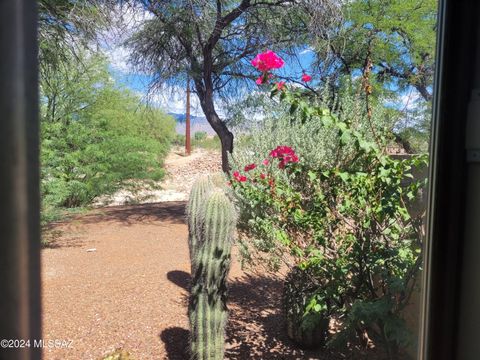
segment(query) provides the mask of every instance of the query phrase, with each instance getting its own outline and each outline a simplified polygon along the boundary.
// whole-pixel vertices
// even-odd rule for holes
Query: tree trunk
[[[234,137],[223,122],[219,117],[214,108],[212,112],[205,112],[207,120],[210,124],[219,137],[221,142],[221,148],[222,170],[227,174],[230,170],[228,155],[228,153],[232,153],[233,149],[233,141]]]
[[[222,170],[227,174],[230,170],[228,154],[233,152],[233,141],[234,137],[225,124],[218,115],[215,109],[213,98],[213,91],[210,89],[205,89],[201,80],[195,79],[195,85],[202,109],[205,115],[207,120],[219,137],[221,144],[221,148]]]

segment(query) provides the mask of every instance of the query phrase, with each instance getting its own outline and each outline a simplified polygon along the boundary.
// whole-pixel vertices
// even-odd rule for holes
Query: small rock
[[[87,249],[86,252],[96,252],[96,248],[89,248],[91,249]]]

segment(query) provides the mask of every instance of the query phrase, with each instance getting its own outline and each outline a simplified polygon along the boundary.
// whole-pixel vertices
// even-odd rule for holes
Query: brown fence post
[[[39,179],[38,122],[37,25],[36,0],[0,0],[0,203],[0,360],[41,359],[41,349],[33,342],[41,338],[40,273]]]

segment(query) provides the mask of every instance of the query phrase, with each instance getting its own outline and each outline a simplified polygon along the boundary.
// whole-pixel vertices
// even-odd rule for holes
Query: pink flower
[[[268,50],[263,53],[258,54],[251,62],[252,65],[260,71],[265,73],[273,69],[278,69],[284,66],[284,62],[277,54],[270,50]]]
[[[242,175],[237,171],[233,172],[233,178],[237,181],[241,182],[245,182],[247,180],[246,176]]]
[[[271,157],[275,158],[279,157],[279,154],[277,149],[275,149],[271,151],[269,155]]]
[[[260,177],[262,180],[266,178],[266,176],[263,172],[262,174],[261,172]]]
[[[276,82],[277,89],[280,91],[285,89],[285,81],[281,81],[277,83]]]
[[[244,169],[245,172],[247,172],[256,168],[256,164],[252,163],[253,164],[246,165]]]
[[[262,162],[262,163],[264,166],[268,166],[269,162],[269,160],[268,159],[264,159]]]
[[[275,185],[275,180],[271,178],[268,180],[269,187],[270,186],[272,189]]]
[[[296,155],[294,150],[290,147],[286,146],[282,145],[284,146],[279,146],[270,152],[270,156],[274,158],[278,158],[280,160],[278,166],[280,169],[284,169],[287,163],[297,163],[299,160],[298,156]]]
[[[307,82],[306,83],[311,81],[312,79],[313,78],[309,75],[305,73],[301,76],[303,77],[301,78],[303,82]]]
[[[281,146],[279,146],[270,152],[270,156],[274,158],[282,157],[285,155],[290,155],[295,154],[294,150],[291,147],[283,145]]]
[[[255,82],[256,82],[257,85],[260,85],[268,83],[271,78],[274,76],[271,74],[264,73],[264,74],[258,77]]]

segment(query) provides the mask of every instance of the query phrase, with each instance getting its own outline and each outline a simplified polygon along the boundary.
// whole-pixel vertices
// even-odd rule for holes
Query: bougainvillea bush
[[[253,93],[230,110],[230,115],[235,125],[233,129],[236,138],[234,155],[229,159],[235,168],[239,169],[249,162],[261,162],[266,153],[280,144],[291,146],[301,158],[315,167],[331,167],[348,161],[356,152],[353,141],[344,141],[342,145],[338,136],[338,131],[332,127],[326,127],[319,121],[302,122],[296,113],[290,114],[290,106],[288,101],[280,100],[280,93],[270,98],[268,91]],[[303,96],[308,96],[309,100],[315,103],[318,108],[329,109],[334,113],[338,120],[349,124],[350,129],[358,130],[367,141],[382,141],[381,148],[391,145],[395,145],[392,137],[375,138],[375,134],[383,134],[387,130],[394,128],[401,120],[399,112],[391,108],[384,106],[380,100],[370,102],[373,110],[371,118],[367,118],[361,96],[358,91],[361,84],[357,81],[350,81],[345,79],[334,94],[332,90],[332,86],[327,83],[316,90],[317,94],[307,91],[303,91]],[[285,96],[291,96],[292,87],[284,83]],[[275,84],[266,84],[261,87],[277,89]],[[301,92],[297,87],[292,89]]]
[[[273,82],[271,95],[290,106],[290,114],[295,121],[306,124],[313,122],[334,130],[340,147],[352,145],[355,151],[347,159],[325,166],[308,162],[290,146],[281,143],[263,155],[263,161],[247,163],[232,171],[231,184],[240,208],[239,232],[245,261],[266,264],[270,270],[298,267],[308,271],[320,285],[305,307],[305,316],[332,317],[340,323],[337,333],[330,340],[329,345],[344,343],[361,334],[366,335],[376,343],[383,343],[393,358],[400,348],[409,345],[411,338],[401,315],[415,288],[422,257],[422,219],[419,213],[414,216],[410,208],[424,185],[424,181],[415,180],[413,174],[416,168],[426,166],[426,157],[422,155],[400,159],[387,155],[381,145],[387,141],[370,141],[347,121],[340,118],[330,110],[315,104],[303,91],[283,85],[281,91]],[[274,81],[267,71],[261,70],[263,78]],[[387,134],[376,133],[375,138],[387,138]]]

